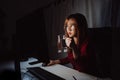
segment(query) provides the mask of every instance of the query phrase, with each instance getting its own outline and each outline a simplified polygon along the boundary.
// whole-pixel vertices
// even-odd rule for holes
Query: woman
[[[91,54],[91,51],[88,51],[88,43],[89,39],[88,41],[87,29],[88,25],[87,27],[87,22],[85,18],[82,14],[78,13],[74,14],[72,14],[66,18],[64,25],[65,37],[66,37],[65,40],[66,45],[68,49],[68,56],[65,58],[57,60],[51,60],[49,64],[47,65],[60,64],[71,63],[74,69],[79,70],[77,71],[89,73],[93,72],[92,68],[93,69],[95,70],[96,69],[95,66],[96,68],[94,61],[95,61],[93,56],[91,56],[95,53],[93,51]]]

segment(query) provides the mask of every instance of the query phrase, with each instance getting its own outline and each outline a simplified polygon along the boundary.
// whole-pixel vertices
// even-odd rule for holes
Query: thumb
[[[48,66],[53,65],[53,60],[49,60],[51,61],[46,65]]]

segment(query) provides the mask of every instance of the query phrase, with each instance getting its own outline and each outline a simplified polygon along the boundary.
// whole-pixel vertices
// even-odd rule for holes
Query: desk
[[[69,68],[59,64],[54,65],[45,67],[42,67],[42,63],[40,63],[33,65],[29,65],[29,62],[33,62],[38,60],[34,58],[29,58],[28,61],[20,62],[20,64],[21,72],[25,72],[24,73],[28,71],[27,68],[30,67],[39,67],[43,69],[56,75],[61,77],[62,78],[66,79],[67,80],[74,80],[73,76],[78,80],[106,80],[104,79],[100,79],[94,76],[80,72],[76,70]]]

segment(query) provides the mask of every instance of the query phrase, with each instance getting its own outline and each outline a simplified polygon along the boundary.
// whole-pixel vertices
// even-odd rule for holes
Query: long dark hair
[[[72,14],[67,17],[65,21],[64,26],[65,35],[68,36],[66,29],[68,20],[71,19],[75,19],[77,23],[77,26],[76,26],[78,30],[77,31],[77,38],[80,40],[79,45],[80,45],[85,41],[87,37],[87,34],[88,30],[87,32],[88,28],[87,30],[88,26],[87,21],[84,15],[83,15],[79,13],[74,13],[76,14]]]

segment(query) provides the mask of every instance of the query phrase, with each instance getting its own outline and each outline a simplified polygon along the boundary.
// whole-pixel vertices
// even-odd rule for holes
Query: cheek
[[[76,34],[76,30],[74,28],[72,31],[73,34]]]
[[[67,27],[66,32],[69,32],[68,28]]]
[[[75,27],[73,25],[71,28],[73,34],[75,35],[76,33]]]
[[[69,30],[66,30],[67,35],[69,32]]]
[[[74,34],[72,35],[76,35],[76,32],[75,31],[71,32]]]
[[[68,35],[69,31],[69,30],[66,30],[67,37],[69,34]]]

